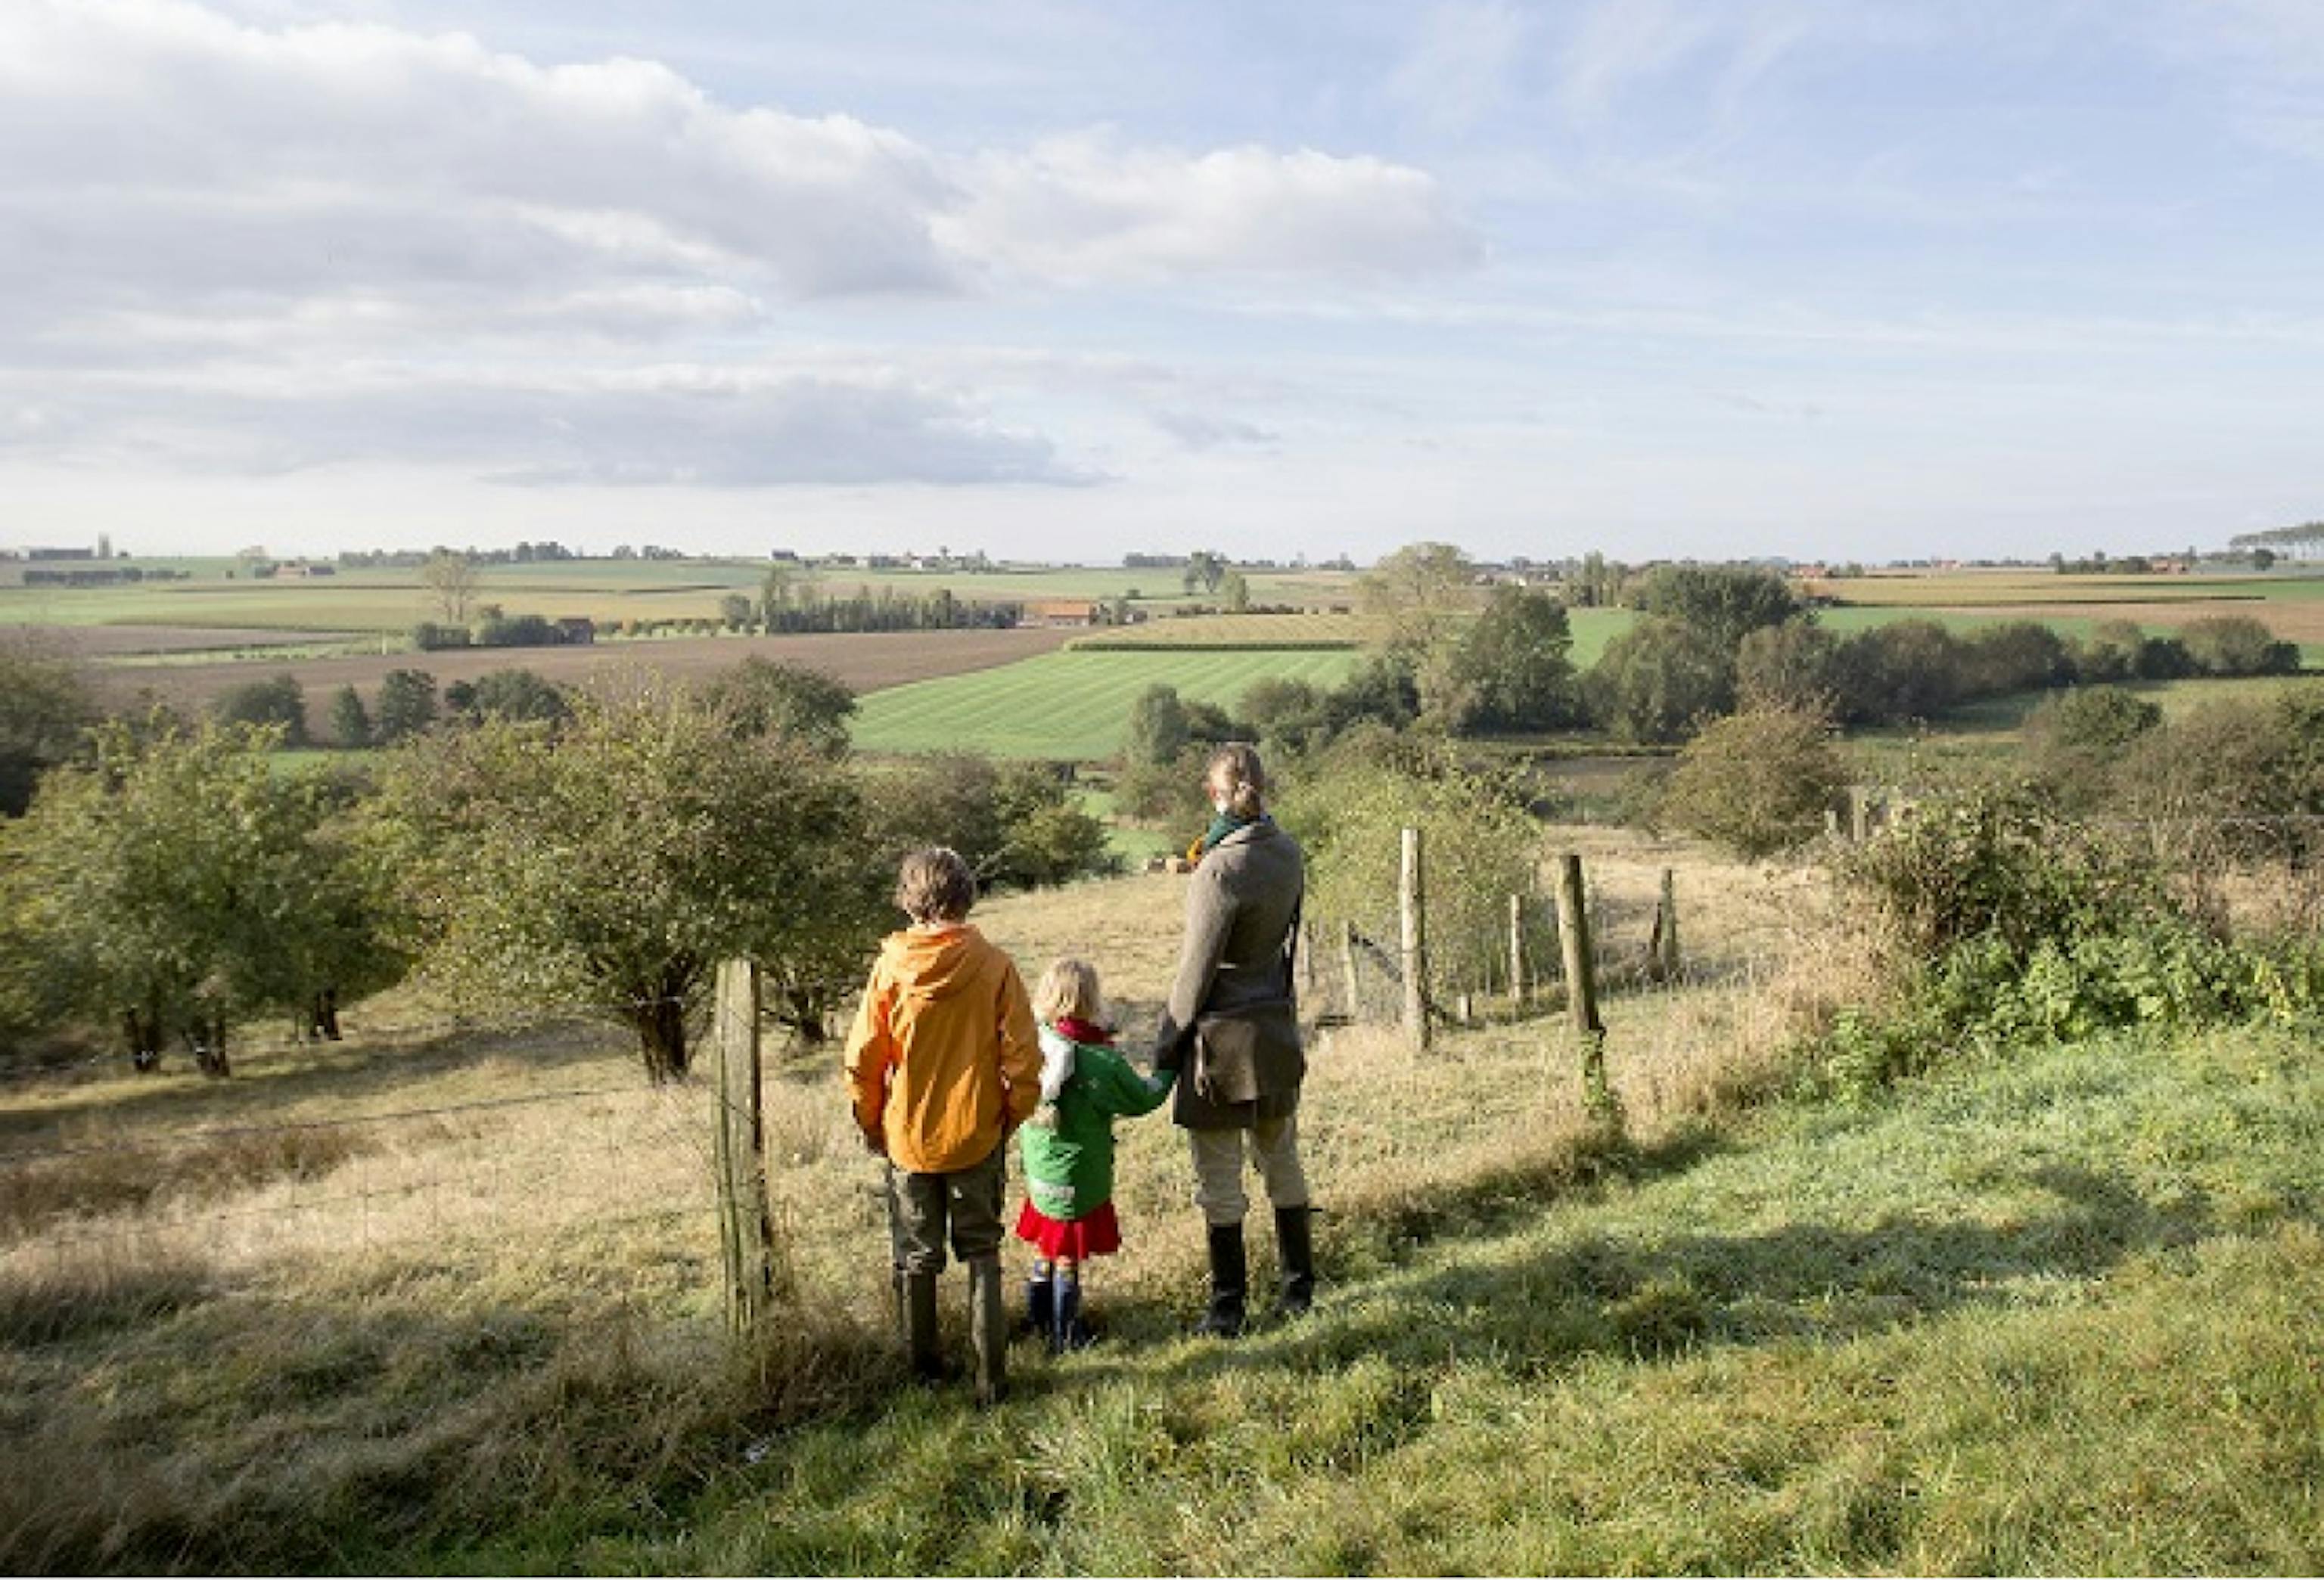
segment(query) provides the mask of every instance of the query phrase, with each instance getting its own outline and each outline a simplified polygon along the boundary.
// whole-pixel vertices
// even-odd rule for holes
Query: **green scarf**
[[[1265,813],[1257,818],[1240,818],[1230,813],[1217,813],[1199,844],[1199,853],[1206,854],[1222,841],[1239,830],[1268,820]]]

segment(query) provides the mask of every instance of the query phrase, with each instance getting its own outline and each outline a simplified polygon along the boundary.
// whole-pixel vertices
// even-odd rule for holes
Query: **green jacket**
[[[1142,1077],[1112,1047],[1074,1042],[1074,1071],[1059,1093],[1054,1128],[1029,1121],[1018,1131],[1029,1197],[1038,1210],[1057,1223],[1078,1220],[1111,1200],[1113,1186],[1113,1117],[1143,1116],[1159,1107],[1172,1089],[1174,1076]],[[1039,1031],[1043,1043],[1064,1038],[1046,1024]]]

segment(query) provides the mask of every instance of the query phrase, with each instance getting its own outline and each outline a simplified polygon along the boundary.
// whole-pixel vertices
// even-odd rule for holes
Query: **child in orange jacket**
[[[911,924],[885,940],[862,996],[844,1056],[854,1115],[869,1149],[887,1160],[887,1198],[904,1337],[916,1375],[938,1375],[936,1301],[946,1245],[968,1270],[977,1394],[989,1403],[1005,1388],[1006,1331],[1001,1323],[1001,1263],[1007,1135],[1032,1112],[1039,1095],[1040,1056],[1029,997],[1012,960],[965,921],[977,892],[970,868],[954,850],[936,848],[912,852],[901,864],[895,900]]]

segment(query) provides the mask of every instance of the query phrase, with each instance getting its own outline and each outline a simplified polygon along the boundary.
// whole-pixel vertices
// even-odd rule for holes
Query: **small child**
[[[1175,1075],[1141,1077],[1114,1048],[1096,969],[1085,961],[1065,957],[1049,967],[1032,995],[1042,1054],[1041,1105],[1019,1134],[1028,1192],[1015,1231],[1037,1251],[1028,1284],[1028,1318],[1054,1354],[1084,1346],[1092,1336],[1081,1315],[1081,1268],[1089,1258],[1116,1252],[1121,1244],[1113,1204],[1113,1117],[1143,1116],[1159,1107],[1173,1088]]]

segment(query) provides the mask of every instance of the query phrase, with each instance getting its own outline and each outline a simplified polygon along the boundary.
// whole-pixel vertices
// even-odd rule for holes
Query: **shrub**
[[[415,624],[410,629],[410,643],[415,650],[425,652],[468,647],[471,634],[465,625],[422,621]]]
[[[2265,624],[2251,616],[2212,616],[2189,622],[2180,634],[2188,654],[2200,674],[2219,676],[2242,676],[2297,673],[2301,664],[2297,645],[2277,639]]]
[[[2028,715],[2023,729],[2032,770],[2070,805],[2088,808],[2104,800],[2116,764],[2139,737],[2159,726],[2163,713],[2157,705],[2114,685],[2075,689],[2046,698]]]
[[[1684,749],[1665,794],[1662,817],[1674,825],[1725,845],[1745,858],[1758,858],[1799,843],[1820,831],[1825,809],[1846,779],[1821,713],[1810,708],[1757,707],[1711,723]]]
[[[215,716],[223,723],[280,729],[281,743],[289,747],[303,747],[309,743],[303,690],[295,676],[286,673],[268,680],[250,682],[232,688],[218,698],[214,707]]]

